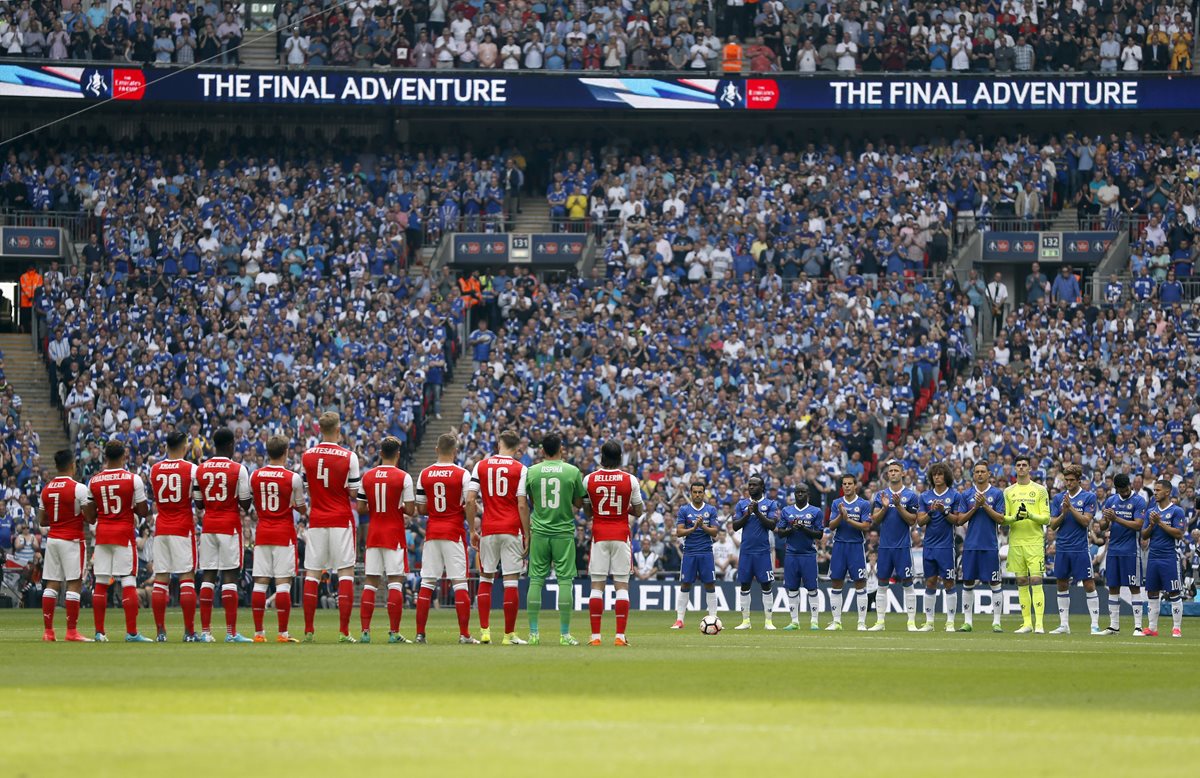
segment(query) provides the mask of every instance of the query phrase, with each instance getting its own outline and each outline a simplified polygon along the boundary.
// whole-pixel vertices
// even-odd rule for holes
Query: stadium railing
[[[99,229],[100,219],[93,214],[81,212],[52,210],[46,211],[22,210],[7,208],[0,208],[0,226],[45,227],[60,228],[72,242],[86,242],[89,235]]]

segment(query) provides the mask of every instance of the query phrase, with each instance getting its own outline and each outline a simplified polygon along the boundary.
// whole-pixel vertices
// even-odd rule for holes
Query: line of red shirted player
[[[149,468],[149,495],[141,477],[127,470],[125,444],[113,440],[104,447],[105,468],[84,485],[75,481],[75,458],[68,449],[55,454],[57,475],[42,489],[38,519],[48,529],[43,604],[44,640],[55,641],[54,618],[60,589],[66,584],[67,641],[92,642],[77,631],[81,586],[86,568],[85,524],[95,524],[93,611],[96,641],[107,642],[105,614],[110,582],[120,580],[127,642],[155,642],[138,631],[136,524],[154,506],[154,582],[150,599],[159,643],[167,640],[165,621],[171,575],[178,576],[185,642],[214,642],[210,623],[219,579],[227,642],[266,642],[264,623],[272,583],[278,623],[277,643],[300,642],[289,634],[293,583],[303,563],[304,642],[314,641],[320,579],[328,570],[336,574],[340,642],[358,642],[350,635],[357,543],[357,512],[368,519],[360,618],[362,642],[369,642],[378,591],[386,584],[389,643],[413,643],[401,634],[404,579],[409,574],[406,524],[420,515],[427,516],[414,642],[426,643],[426,626],[433,595],[444,576],[452,586],[461,644],[489,643],[494,577],[503,576],[504,645],[524,645],[516,633],[520,577],[524,573],[530,538],[530,505],[526,495],[526,467],[516,459],[521,440],[512,430],[500,433],[498,453],[480,460],[470,472],[456,464],[457,439],[448,433],[437,438],[437,461],[414,478],[399,467],[401,443],[392,436],[381,441],[379,465],[362,473],[358,456],[341,444],[340,417],[329,411],[318,418],[321,441],[303,453],[301,474],[287,468],[290,440],[278,434],[267,439],[268,464],[253,472],[234,460],[234,434],[227,428],[213,433],[214,456],[197,465],[185,460],[188,438],[182,431],[167,435],[167,457]],[[607,449],[603,468],[588,477],[589,513],[594,521],[591,612],[594,644],[598,644],[604,586],[610,573],[616,583],[618,632],[625,632],[631,553],[629,524],[642,510],[640,490],[634,477],[617,470]],[[251,513],[257,521],[252,564],[254,637],[249,639],[237,631],[238,587],[243,561],[242,515]],[[467,542],[478,548],[480,581],[476,599],[481,637],[471,636]],[[295,514],[308,518],[304,560],[299,559]],[[196,570],[203,571],[200,591],[196,590]]]

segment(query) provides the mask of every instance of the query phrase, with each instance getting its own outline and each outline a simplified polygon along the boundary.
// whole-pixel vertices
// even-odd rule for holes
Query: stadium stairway
[[[266,34],[262,31],[255,30],[248,33],[239,51],[241,66],[255,68],[273,68],[277,65],[276,50],[276,37],[274,33]]]
[[[517,214],[510,232],[519,233],[545,233],[552,232],[550,209],[549,204],[544,197],[527,195],[522,198],[521,207],[521,213]]]
[[[1070,231],[1074,231],[1078,229],[1077,209],[1071,207],[1066,207],[1059,211],[1054,220],[1046,229],[1050,231],[1063,232]]]
[[[49,375],[28,334],[0,334],[0,348],[4,356],[4,377],[21,399],[21,422],[31,421],[40,438],[39,452],[44,466],[52,463],[53,453],[69,446],[60,411],[51,404]]]
[[[447,432],[456,432],[462,419],[462,402],[468,393],[465,383],[470,374],[471,368],[470,355],[466,354],[457,364],[455,372],[455,382],[444,386],[442,401],[442,420],[431,415],[427,423],[422,442],[413,456],[411,466],[414,471],[418,472],[436,460],[436,441],[438,436]]]

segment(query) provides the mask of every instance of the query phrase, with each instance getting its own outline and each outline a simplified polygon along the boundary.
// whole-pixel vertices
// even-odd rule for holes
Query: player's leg
[[[62,581],[43,578],[44,588],[42,596],[42,610],[44,630],[43,641],[52,642],[56,641],[54,626],[54,617]]]
[[[1133,622],[1134,626],[1133,635],[1138,636],[1142,635],[1142,630],[1145,596],[1141,586],[1130,586],[1129,588],[1133,614]]]
[[[857,630],[861,631],[867,631],[868,594],[866,590],[866,578],[865,573],[854,581],[854,585],[858,618]],[[886,596],[886,593],[880,589],[879,595]]]
[[[216,536],[211,533],[202,533],[200,537],[199,560],[199,566],[202,573],[202,581],[199,594],[199,605],[202,642],[213,642],[211,631],[211,622],[216,590],[219,565],[219,547]]]
[[[182,539],[181,545],[185,554],[190,554],[190,560],[180,568],[185,571],[179,573],[179,594],[180,606],[184,622],[184,642],[196,642],[195,622],[198,600],[195,579],[195,574],[198,564],[198,558],[197,539],[193,534]]]
[[[589,618],[591,630],[589,645],[600,646],[606,582],[612,568],[612,557],[615,552],[614,545],[611,541],[592,541],[589,557],[589,570],[590,589],[588,602]]]
[[[66,576],[64,553],[76,544],[71,542],[51,538],[46,541],[43,559],[42,577],[44,588],[41,601],[42,607],[44,631],[43,640],[49,642],[55,642],[54,618],[59,594]]]
[[[112,556],[114,546],[103,544],[97,544],[94,549],[92,559],[92,564],[94,583],[92,603],[95,639],[99,642],[107,642],[106,629],[106,616],[108,593],[109,587],[113,577],[112,570],[113,563]]]
[[[1161,607],[1160,600],[1160,591],[1162,584],[1157,573],[1155,564],[1151,563],[1147,568],[1148,608],[1148,627],[1144,634],[1153,637],[1158,637],[1158,625]]]
[[[1057,607],[1060,619],[1060,625],[1055,629],[1050,634],[1069,634],[1070,586],[1072,582],[1073,573],[1071,564],[1072,556],[1066,552],[1056,554],[1053,572],[1056,579],[1056,585]]]
[[[915,619],[916,607],[916,593],[914,585],[912,558],[911,549],[899,549],[896,561],[900,568],[898,576],[901,581],[903,596],[903,602],[905,610],[908,631],[912,632],[918,630]]]
[[[788,600],[789,613],[790,617],[789,622],[784,629],[789,631],[799,629],[799,614],[801,578],[801,556],[796,554],[785,554],[784,563],[784,586]]]
[[[624,542],[614,542],[613,551],[610,557],[609,568],[613,577],[615,590],[615,601],[614,606],[616,626],[615,645],[620,646],[629,646],[626,633],[630,609],[629,581],[632,573],[632,549],[631,544]]]
[[[704,586],[705,592],[705,605],[708,615],[716,619],[717,613],[716,575],[714,555],[710,553],[702,555],[698,563],[697,574],[699,579]]]
[[[1022,546],[1010,546],[1008,560],[1008,569],[1015,576],[1022,616],[1022,626],[1015,631],[1022,634],[1033,631],[1032,605],[1032,595],[1027,553]]]
[[[236,548],[239,559],[235,562],[232,558],[227,558],[226,564],[234,564],[234,567],[222,569],[221,574],[222,581],[221,598],[227,627],[226,642],[252,642],[247,638],[241,636],[237,629],[237,623],[239,599],[238,584],[241,572],[240,567],[241,544],[239,536],[223,536],[231,539]]]
[[[550,539],[550,548],[559,585],[557,602],[560,624],[560,643],[566,645],[577,645],[578,641],[570,634],[570,628],[573,610],[574,588],[574,579],[577,575],[574,540],[573,536],[555,536]]]
[[[894,572],[898,575],[900,566],[897,562],[897,552],[903,550],[897,549],[879,548],[876,568],[878,588],[876,595],[876,622],[870,627],[870,631],[883,631],[886,627],[886,617],[889,606],[890,582]]]
[[[760,555],[756,577],[760,585],[764,617],[764,628],[771,631],[776,629],[772,620],[773,600],[774,564],[774,552],[768,552],[764,555]]]
[[[684,627],[686,613],[691,594],[692,587],[695,581],[699,560],[696,554],[689,555],[685,554],[681,562],[681,584],[676,593],[677,597],[676,609],[677,619],[670,629],[680,629]]]
[[[334,560],[338,576],[339,642],[354,642],[348,632],[353,609],[354,595],[354,565],[357,553],[354,531],[350,528],[335,528],[331,530],[332,548],[335,555]]]
[[[925,622],[919,630],[926,632],[933,631],[936,607],[937,588],[939,577],[939,565],[931,550],[927,548],[924,553],[922,563],[925,586],[923,604]]]
[[[1129,582],[1123,575],[1127,563],[1123,557],[1109,554],[1106,559],[1104,574],[1110,623],[1105,633],[1112,635],[1118,634],[1120,630],[1121,587]]]
[[[318,605],[320,581],[323,572],[332,566],[329,551],[329,527],[309,528],[306,538],[304,566],[305,570],[302,597],[302,607],[304,619],[304,641],[309,642],[315,639],[315,615]]]
[[[78,622],[81,603],[82,579],[82,560],[85,552],[80,548],[81,562],[77,577],[66,581],[65,605],[67,629],[65,639],[70,642],[91,642],[78,632]]]
[[[256,545],[253,551],[251,573],[253,582],[251,596],[252,617],[254,626],[254,642],[259,643],[266,642],[264,623],[269,586],[275,573],[275,549],[281,547],[265,545]]]
[[[1171,637],[1178,638],[1182,637],[1182,621],[1184,610],[1182,595],[1182,577],[1178,560],[1172,560],[1168,563],[1173,569],[1173,574],[1167,585],[1167,599],[1171,606],[1173,628]]]
[[[427,642],[426,631],[428,616],[434,592],[444,570],[440,550],[437,546],[437,541],[426,541],[422,561],[420,585],[418,591],[416,611],[416,630],[415,643],[422,644]],[[368,548],[367,553],[368,564],[378,556],[372,552],[381,550]]]
[[[467,581],[467,558],[465,542],[459,541],[446,541],[443,550],[443,563],[446,576],[451,580],[455,601],[455,609],[460,633],[459,642],[466,644],[479,644],[479,640],[472,637],[470,633],[469,624],[471,605]]]
[[[848,571],[848,556],[846,552],[845,544],[834,542],[831,554],[829,574],[831,581],[830,590],[830,604],[832,620],[827,629],[831,631],[841,629],[841,622],[845,581]]]
[[[503,645],[524,645],[525,641],[518,638],[515,631],[519,607],[519,581],[525,566],[525,552],[521,538],[515,535],[503,536],[500,546],[500,563],[503,574],[503,597],[504,631]]]
[[[1096,588],[1096,583],[1091,568],[1090,559],[1083,553],[1083,564],[1087,567],[1084,572],[1083,585],[1090,621],[1090,634],[1095,635],[1102,634],[1099,624],[1100,611],[1099,600],[1099,594]]]
[[[752,628],[749,616],[750,612],[752,584],[753,580],[753,564],[754,556],[749,554],[743,554],[737,569],[737,581],[739,589],[739,607],[742,618],[741,623],[734,628],[738,630],[744,630]]]
[[[958,608],[958,596],[956,587],[956,583],[953,577],[953,570],[951,567],[949,574],[942,578],[943,588],[945,595],[945,600],[946,622],[945,631],[950,632],[954,632],[957,612]]]
[[[481,634],[489,639],[484,642],[490,642],[490,614],[492,606],[492,597],[494,582],[499,564],[499,552],[501,535],[490,535],[481,538],[478,551],[478,561],[480,574],[476,598],[476,603]],[[504,567],[507,573],[510,568]]]
[[[386,608],[389,626],[389,643],[405,643],[410,642],[400,634],[400,625],[402,620],[404,600],[404,574],[387,575],[387,593]]]
[[[818,568],[816,554],[802,557],[801,582],[806,590],[810,620],[810,630],[819,630],[818,617],[819,607]]]
[[[1043,581],[1046,570],[1044,548],[1030,548],[1028,552],[1030,556],[1029,566],[1032,606],[1032,614],[1034,622],[1034,632],[1039,634],[1044,631],[1043,622],[1045,607],[1045,596]]]
[[[539,620],[544,582],[549,573],[550,563],[550,547],[549,538],[543,535],[533,533],[530,540],[529,557],[529,580],[527,596],[527,616],[529,621],[530,643],[536,644],[540,643]]]
[[[364,585],[360,594],[360,615],[361,637],[363,642],[370,643],[370,629],[376,604],[376,595],[384,579],[382,575],[370,575],[365,577]]]

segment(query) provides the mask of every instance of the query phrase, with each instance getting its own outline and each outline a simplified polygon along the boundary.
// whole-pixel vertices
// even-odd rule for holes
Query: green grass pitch
[[[214,775],[496,775],[873,775],[1195,775],[1195,755],[1200,744],[1200,619],[1185,620],[1185,639],[1133,639],[1126,613],[1120,638],[1091,637],[1078,616],[1071,636],[994,635],[987,616],[977,618],[984,632],[909,634],[894,614],[885,633],[764,632],[757,614],[753,631],[702,636],[694,613],[683,633],[668,630],[674,614],[634,613],[628,650],[612,646],[612,615],[607,613],[605,646],[566,648],[548,640],[540,647],[458,646],[452,611],[432,615],[429,646],[386,645],[386,616],[378,612],[375,644],[336,645],[335,613],[319,614],[318,645],[43,644],[38,610],[0,612],[1,776]],[[573,633],[586,638],[587,613],[577,613]],[[543,613],[544,638],[556,633],[557,619]],[[109,613],[114,636],[121,634],[120,608]],[[168,623],[176,642],[181,634],[177,610]],[[405,611],[404,628],[411,638],[413,613]],[[243,611],[239,625],[248,630],[251,613]],[[145,610],[140,624],[153,629]]]

